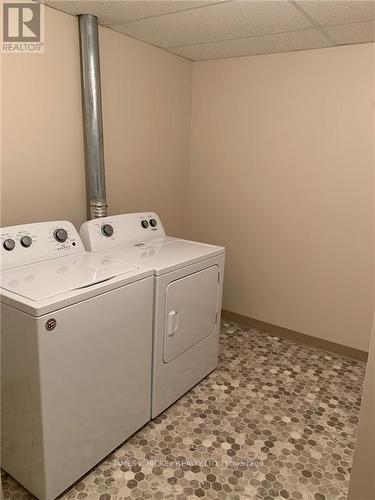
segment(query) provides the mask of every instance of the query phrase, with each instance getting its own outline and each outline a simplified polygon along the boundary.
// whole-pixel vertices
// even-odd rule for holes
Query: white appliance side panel
[[[215,265],[169,283],[166,289],[166,299],[164,337],[164,346],[163,361],[168,363],[212,333],[215,329],[218,316],[219,274],[219,266]]]
[[[5,304],[1,304],[1,465],[7,472],[40,499],[45,491],[45,471],[43,465],[43,443],[39,381],[38,345],[36,323],[32,317]]]
[[[152,303],[153,283],[150,277],[36,319],[36,334],[33,339],[37,345],[37,357],[40,391],[39,413],[42,427],[44,464],[38,474],[34,473],[27,488],[37,496],[48,499],[56,497],[150,419],[152,323]],[[51,331],[46,331],[45,324],[50,319],[56,319],[56,327]],[[36,477],[45,477],[45,484],[42,491],[37,488]],[[25,463],[23,454],[18,457],[22,468],[32,468],[32,463]],[[28,441],[32,441],[32,430],[24,423]],[[13,439],[21,439],[18,433]],[[17,475],[8,470],[17,480]],[[16,412],[16,406],[10,410]]]
[[[220,313],[222,298],[222,291],[224,268],[224,254],[155,278],[154,335],[152,393],[152,407],[151,414],[152,418],[156,417],[217,367],[218,358],[220,323]],[[166,296],[166,288],[171,282],[213,266],[218,266],[220,271],[219,292],[217,300],[219,314],[215,329],[211,334],[168,363],[164,363],[164,343]]]

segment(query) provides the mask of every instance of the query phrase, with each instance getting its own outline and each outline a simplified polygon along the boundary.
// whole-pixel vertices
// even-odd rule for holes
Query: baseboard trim
[[[272,334],[276,336],[314,347],[335,354],[359,361],[367,362],[368,354],[367,352],[346,346],[323,339],[305,334],[300,333],[296,331],[281,327],[262,321],[222,309],[222,317],[229,320]]]

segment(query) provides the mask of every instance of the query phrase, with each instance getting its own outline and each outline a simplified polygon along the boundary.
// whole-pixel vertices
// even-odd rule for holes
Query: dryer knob
[[[60,243],[62,243],[66,241],[68,237],[67,231],[66,230],[62,228],[59,228],[54,231],[54,238]]]
[[[26,248],[30,247],[32,243],[32,238],[29,236],[23,236],[20,241],[22,246]]]
[[[111,237],[112,236],[114,231],[112,226],[109,224],[104,224],[101,228],[102,234],[107,237]]]
[[[152,219],[148,222],[150,222],[150,224],[152,227],[156,227],[157,225],[157,221],[154,219]]]
[[[5,250],[10,251],[14,249],[15,245],[15,241],[12,239],[7,239],[3,242],[3,246]]]
[[[148,228],[149,224],[150,223],[146,220],[142,220],[141,224],[143,228]]]

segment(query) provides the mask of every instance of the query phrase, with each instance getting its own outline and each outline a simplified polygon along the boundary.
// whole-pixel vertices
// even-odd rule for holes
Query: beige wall
[[[45,54],[28,54],[2,55],[2,87],[1,104],[2,132],[1,139],[2,145],[1,166],[2,188],[2,226],[55,219],[68,219],[77,224],[83,221],[85,214],[84,160],[83,153],[81,110],[80,77],[77,22],[73,17],[45,8]]]
[[[136,41],[106,29],[101,29],[100,36],[102,59],[102,81],[105,154],[109,210],[111,214],[151,210],[156,211],[161,217],[169,232],[179,235],[184,225],[184,214],[187,197],[187,179],[189,163],[190,137],[192,66],[190,62],[159,49]]]
[[[253,318],[367,351],[373,311],[372,257],[373,253],[372,201],[373,197],[374,131],[372,117],[374,111],[373,44],[330,49],[202,62],[194,64],[191,164],[189,190],[188,237],[226,245],[227,253],[224,292],[224,308]]]
[[[51,219],[70,219],[78,226],[84,221],[86,214],[85,197],[78,28],[76,18],[45,7],[46,52],[40,55],[3,55],[2,88],[2,226]],[[170,232],[178,233],[183,216],[187,192],[187,176],[190,143],[191,89],[192,66],[190,62],[101,27],[100,32],[103,102],[103,113],[109,214],[141,210],[155,210],[160,214]]]

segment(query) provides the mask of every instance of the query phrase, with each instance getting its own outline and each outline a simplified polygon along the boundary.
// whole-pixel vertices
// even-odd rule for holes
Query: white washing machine
[[[134,213],[107,217],[86,222],[81,228],[80,235],[87,250],[93,251],[139,265],[152,268],[154,273],[154,309],[151,417],[154,418],[217,367],[225,249],[222,247],[209,245],[166,236],[161,221],[155,213]]]
[[[55,498],[150,419],[153,273],[135,264],[129,264],[86,252],[77,232],[71,223],[62,221],[1,228],[2,380],[1,408],[2,440],[2,467],[37,497],[43,499]]]

